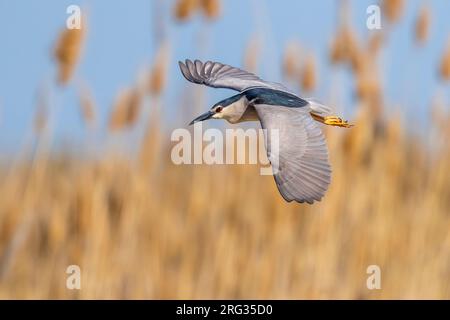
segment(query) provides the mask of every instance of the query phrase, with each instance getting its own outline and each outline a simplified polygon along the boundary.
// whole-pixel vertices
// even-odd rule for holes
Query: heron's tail
[[[310,113],[313,119],[324,124],[329,125],[349,128],[354,125],[348,123],[348,121],[343,120],[337,116],[333,115],[333,109],[330,107],[322,104],[312,99],[308,99],[310,109]]]
[[[320,103],[313,99],[307,99],[308,103],[309,101],[309,106],[311,110],[311,113],[322,116],[328,116],[333,114],[333,109],[330,107]]]

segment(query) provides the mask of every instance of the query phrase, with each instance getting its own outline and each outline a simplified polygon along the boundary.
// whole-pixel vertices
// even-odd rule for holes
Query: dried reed
[[[138,118],[141,104],[142,97],[142,93],[137,88],[131,88],[120,91],[117,97],[110,117],[109,124],[109,129],[112,131],[120,130],[129,127],[133,126]]]
[[[332,63],[339,63],[351,61],[355,57],[358,46],[357,38],[355,34],[351,28],[346,24],[345,24],[338,29],[337,33],[333,39],[329,52],[330,59]]]
[[[194,14],[197,9],[199,5],[199,0],[178,0],[175,5],[175,7],[174,14],[177,19],[181,21],[184,21],[188,19]]]
[[[301,85],[303,89],[304,90],[308,92],[314,90],[317,84],[317,78],[316,63],[315,58],[313,55],[309,55],[304,64],[302,69],[301,78]]]
[[[450,80],[450,39],[447,44],[446,48],[441,59],[440,68],[439,73],[440,71],[440,75],[443,80]]]
[[[243,165],[236,166],[174,165],[171,160],[171,142],[163,129],[164,113],[153,113],[146,137],[149,143],[141,167],[130,154],[99,153],[94,162],[84,158],[84,152],[59,151],[50,153],[40,161],[25,159],[4,179],[0,181],[0,299],[121,299],[269,299],[379,299],[449,299],[450,241],[450,148],[447,142],[437,151],[410,132],[412,126],[393,112],[393,106],[386,106],[386,117],[376,118],[366,105],[382,97],[375,54],[382,44],[371,38],[368,43],[359,42],[351,30],[341,28],[330,52],[332,62],[345,62],[355,79],[360,100],[354,129],[344,131],[332,128],[326,132],[333,172],[331,186],[322,202],[310,206],[284,202],[270,176],[259,176],[259,166]],[[111,130],[121,129],[134,124],[143,113],[139,112],[144,91],[153,93],[156,105],[164,86],[164,71],[157,69],[162,65],[157,54],[152,75],[144,78],[153,80],[119,92],[109,122]],[[298,54],[294,53],[282,63],[285,72],[311,91],[317,85],[315,59],[308,55],[303,68],[298,65]],[[442,126],[437,140],[448,142],[450,119],[443,102],[439,110],[433,108],[433,126]],[[65,269],[73,263],[81,267],[82,290],[67,290]],[[367,266],[377,264],[382,269],[382,290],[367,290]],[[440,72],[443,79],[450,79],[450,42],[443,57]],[[63,79],[69,79],[73,69],[73,51],[68,49],[61,60],[72,68]],[[47,102],[39,100],[37,112],[46,122]],[[83,117],[87,120],[96,113],[82,107]],[[8,170],[0,162],[0,174]],[[33,212],[33,220],[22,219]]]
[[[200,0],[200,5],[206,17],[210,19],[214,19],[219,17],[221,9],[220,6],[220,1],[218,0]]]
[[[95,103],[93,98],[92,93],[88,88],[87,86],[83,85],[79,88],[79,95],[80,111],[81,117],[86,126],[91,127],[95,125],[96,116],[95,111]]]
[[[168,68],[170,59],[170,51],[168,43],[163,43],[157,51],[149,77],[148,90],[150,94],[155,95],[160,95],[164,89],[167,79]]]
[[[421,44],[425,43],[425,42],[428,37],[430,27],[431,19],[431,14],[430,9],[428,6],[424,6],[420,9],[415,25],[415,37],[416,43]]]
[[[300,73],[301,67],[300,61],[301,57],[301,50],[300,46],[297,41],[290,41],[287,45],[284,52],[283,57],[283,75],[289,79],[293,79],[297,78],[299,73]]]
[[[382,7],[384,15],[387,17],[390,22],[395,22],[399,20],[404,10],[404,0],[383,0]]]
[[[73,74],[80,57],[81,51],[85,36],[86,30],[86,23],[84,19],[82,22],[82,27],[79,29],[69,29],[65,28],[60,34],[56,44],[54,52],[54,56],[57,62],[58,66],[58,82],[61,84],[67,84],[70,80]]]
[[[256,73],[257,71],[258,66],[258,62],[261,50],[261,43],[257,35],[251,37],[250,41],[248,43],[244,52],[244,59],[243,63],[244,69],[249,71],[250,72]]]

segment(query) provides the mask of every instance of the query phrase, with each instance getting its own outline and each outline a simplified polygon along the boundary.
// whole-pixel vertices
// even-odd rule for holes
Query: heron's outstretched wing
[[[236,90],[241,92],[252,87],[262,87],[289,92],[290,92],[287,88],[282,85],[277,83],[267,82],[261,79],[255,75],[246,71],[221,63],[208,61],[204,63],[198,60],[192,61],[187,59],[184,63],[180,61],[179,62],[180,69],[183,75],[188,81],[199,84],[203,84],[211,87],[220,88],[226,88]]]
[[[331,170],[328,159],[328,152],[324,136],[319,126],[311,117],[308,112],[300,108],[284,108],[279,106],[259,104],[254,106],[260,120],[262,127],[265,131],[267,156],[272,165],[275,180],[278,188],[284,199],[288,202],[292,201],[312,203],[321,199],[328,188],[330,181]]]

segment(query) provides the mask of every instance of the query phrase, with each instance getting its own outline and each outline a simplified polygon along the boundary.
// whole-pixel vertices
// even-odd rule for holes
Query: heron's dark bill
[[[197,122],[206,120],[211,118],[215,113],[212,111],[210,110],[202,114],[193,120],[191,121],[189,125],[191,125]]]

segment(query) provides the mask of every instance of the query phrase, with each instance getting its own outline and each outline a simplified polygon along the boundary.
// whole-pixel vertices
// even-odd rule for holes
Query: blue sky
[[[36,95],[39,87],[55,78],[55,66],[50,54],[55,40],[67,17],[66,8],[72,4],[77,4],[88,10],[89,30],[84,54],[77,70],[77,76],[90,86],[99,109],[99,120],[105,125],[113,101],[119,89],[133,84],[140,69],[150,64],[155,50],[153,32],[154,6],[152,1],[136,0],[105,1],[99,0],[86,1],[66,0],[18,1],[0,0],[0,39],[2,48],[0,56],[0,148],[7,149],[18,146],[30,130],[36,106]],[[164,108],[170,115],[172,105],[178,103],[181,92],[189,86],[180,75],[176,61],[188,58],[195,58],[215,60],[242,67],[243,53],[250,37],[258,34],[264,42],[259,72],[265,79],[280,81],[281,55],[286,43],[295,38],[303,47],[317,55],[319,71],[319,88],[313,95],[320,100],[327,101],[337,78],[343,93],[339,103],[343,108],[344,115],[351,118],[353,107],[351,79],[345,69],[331,66],[328,61],[328,47],[336,26],[339,1],[329,0],[315,1],[227,0],[222,2],[222,14],[220,19],[207,24],[199,15],[185,23],[177,23],[171,16],[172,1],[164,1],[169,10],[165,14],[172,51],[168,86],[164,98]],[[429,40],[423,48],[417,50],[411,36],[415,17],[423,1],[409,0],[404,14],[400,22],[394,26],[386,49],[382,56],[384,87],[389,105],[401,106],[401,110],[417,124],[420,118],[427,118],[430,100],[438,90],[445,93],[448,105],[450,103],[449,86],[440,84],[437,77],[437,65],[450,33],[450,1],[442,0],[430,1],[433,16]],[[53,101],[58,108],[56,134],[60,139],[81,137],[83,131],[78,109],[78,100],[74,86],[58,89],[55,85]],[[371,4],[378,4],[376,0],[351,1],[352,24],[361,37],[366,37],[369,32],[366,27],[366,7]],[[229,95],[229,90],[207,90],[208,104]],[[205,48],[198,48],[198,38],[203,35],[208,40]]]

